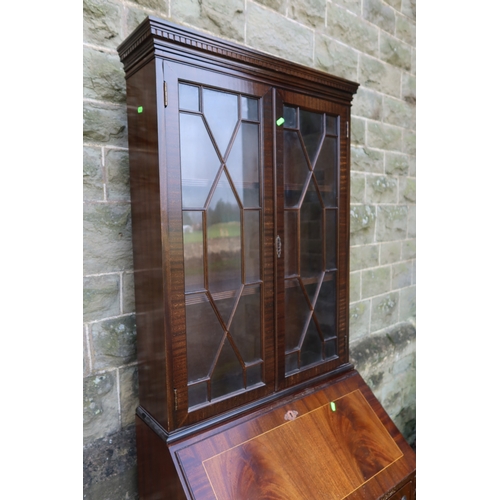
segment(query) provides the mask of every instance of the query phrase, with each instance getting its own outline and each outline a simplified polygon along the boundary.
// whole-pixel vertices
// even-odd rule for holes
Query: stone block
[[[183,0],[172,2],[170,7],[171,17],[174,22],[186,23],[200,29],[208,31],[212,34],[240,42],[244,42],[245,22],[245,0],[227,0],[223,2],[219,0]]]
[[[84,236],[83,241],[84,271],[85,275],[131,270],[133,267],[132,254],[130,204],[106,203],[93,204],[85,203],[83,209],[83,232]]]
[[[410,238],[416,238],[416,206],[414,205],[409,205],[408,208],[408,230],[407,237]]]
[[[362,338],[370,333],[370,300],[363,301],[350,304],[349,315],[349,326],[350,342]]]
[[[89,375],[91,370],[90,359],[90,355],[88,347],[87,331],[87,327],[83,325],[83,376],[85,377]]]
[[[123,6],[112,3],[106,0],[83,0],[83,41],[92,44],[109,48],[115,49],[123,40],[120,27]]]
[[[390,125],[383,124],[378,122],[368,122],[367,142],[368,146],[381,149],[396,151],[401,151],[402,147],[403,129]]]
[[[392,289],[395,290],[399,288],[403,288],[411,285],[412,271],[412,264],[410,260],[405,262],[397,263],[392,266]]]
[[[363,5],[363,17],[373,24],[377,26],[381,29],[389,33],[394,34],[395,30],[395,11],[385,3],[380,0],[364,0]]]
[[[416,203],[416,179],[412,177],[405,177],[400,180],[400,203]]]
[[[328,5],[327,14],[327,33],[334,38],[347,45],[365,53],[378,57],[379,53],[378,32],[377,28],[354,14],[332,3]]]
[[[120,423],[118,409],[118,394],[116,380],[114,372],[109,372],[92,376],[83,379],[83,437],[85,443],[98,439],[118,431],[120,427]]]
[[[355,117],[351,117],[351,144],[358,145],[366,145],[366,121],[367,120]]]
[[[359,57],[358,52],[328,37],[320,35],[316,37],[315,52],[315,67],[321,70],[353,81],[357,81],[358,61]]]
[[[362,299],[364,299],[388,292],[391,288],[391,270],[390,265],[373,269],[362,271],[361,284]]]
[[[401,69],[364,54],[360,54],[359,83],[361,85],[395,97],[400,97],[401,85]]]
[[[168,0],[129,0],[141,7],[144,7],[149,9],[154,10],[165,15],[165,17],[168,13]]]
[[[138,499],[137,486],[137,462],[135,426],[130,426],[111,435],[96,440],[85,445],[83,449],[83,498],[87,500],[129,500]]]
[[[83,199],[86,201],[101,201],[104,199],[103,176],[103,172],[101,162],[101,148],[83,147]]]
[[[391,175],[408,175],[409,167],[409,156],[404,154],[391,152],[385,152],[385,173]]]
[[[134,278],[134,272],[127,273],[122,274],[122,306],[124,314],[128,313],[135,312],[135,301]]]
[[[360,245],[374,242],[376,214],[375,206],[366,205],[362,205],[360,206],[351,206],[350,213],[350,239],[351,245]]]
[[[350,199],[351,203],[364,203],[365,199],[365,174],[351,173],[351,182],[350,191],[351,197]]]
[[[118,274],[108,274],[110,275],[93,276],[85,277],[83,281],[83,317],[84,321],[93,321],[102,319],[108,317],[120,315],[120,278]]]
[[[412,54],[411,69],[411,73],[412,75],[416,75],[416,48],[414,47],[412,47]]]
[[[399,11],[401,10],[401,6],[402,0],[385,0],[385,3],[389,5],[394,8],[394,9]]]
[[[120,397],[121,419],[121,423],[122,427],[134,424],[135,418],[135,413],[136,409],[139,404],[138,377],[138,371],[137,366],[130,366],[119,369],[120,385]]]
[[[396,37],[410,45],[415,47],[416,41],[416,26],[414,21],[403,15],[398,15],[397,13],[396,18],[396,32],[395,30]]]
[[[380,55],[381,59],[390,64],[408,71],[411,70],[411,46],[400,40],[399,39],[381,31],[380,36]]]
[[[383,101],[383,95],[372,90],[360,87],[354,96],[353,100],[352,115],[382,121]]]
[[[365,147],[361,147],[351,146],[351,170],[356,171],[378,173],[383,173],[384,169],[384,153],[380,151],[375,150]]]
[[[372,203],[396,203],[398,196],[398,180],[395,178],[383,175],[368,175],[366,181],[366,198]]]
[[[416,135],[415,131],[411,130],[404,130],[403,135],[403,152],[414,156],[416,155]]]
[[[356,272],[354,273],[350,273],[350,301],[357,301],[361,299],[361,274],[360,272]]]
[[[351,272],[353,271],[379,266],[379,245],[367,245],[355,246],[350,248],[350,268]]]
[[[129,5],[127,5],[126,29],[127,35],[133,32],[138,25],[147,17],[147,13],[143,10],[134,8]]]
[[[90,332],[92,337],[94,352],[94,369],[99,370],[125,365],[135,361],[137,356],[136,347],[136,333],[135,314],[107,320],[92,324]]]
[[[416,240],[414,239],[410,239],[408,240],[404,240],[402,243],[402,258],[403,260],[407,260],[414,259],[416,256]]]
[[[383,117],[383,121],[386,123],[414,130],[416,127],[416,110],[414,105],[412,105],[405,101],[388,97],[384,98]]]
[[[416,0],[402,0],[402,5],[401,10],[403,14],[414,20],[416,19]]]
[[[407,73],[402,73],[402,98],[410,104],[416,105],[416,80],[415,76]]]
[[[83,90],[85,98],[108,101],[115,103],[125,103],[126,99],[125,78],[123,67],[118,55],[111,54],[90,48],[84,46],[83,55]]]
[[[83,132],[84,142],[93,143],[100,143],[104,145],[110,145],[127,148],[128,147],[126,110],[125,106],[118,107],[101,104],[85,102],[83,112]]]
[[[411,286],[406,288],[405,288],[400,291],[400,317],[402,321],[414,320],[416,316],[416,286]]]
[[[387,294],[372,298],[371,325],[371,330],[372,332],[386,328],[399,322],[399,294],[396,292],[392,292]]]
[[[416,157],[414,156],[409,156],[409,175],[413,177],[416,177]]]
[[[290,2],[288,8],[288,17],[313,28],[322,27],[325,25],[326,0],[302,0],[299,2]]]
[[[253,0],[256,2],[260,4],[270,8],[284,15],[286,14],[287,1],[285,0]]]
[[[359,17],[361,14],[361,10],[362,0],[335,0],[332,2],[327,2],[327,9],[331,8],[333,4],[343,7],[353,13],[358,15]]]
[[[393,241],[395,242],[381,243],[380,246],[380,265],[392,264],[401,260],[401,241]]]
[[[407,235],[408,221],[408,206],[377,206],[377,220],[376,241],[382,242],[406,239]]]
[[[104,156],[104,166],[106,174],[106,185],[107,199],[110,201],[130,201],[129,164],[129,156],[128,151],[124,150],[110,149],[106,149]]]
[[[412,285],[415,285],[416,283],[416,260],[413,260],[412,267]]]

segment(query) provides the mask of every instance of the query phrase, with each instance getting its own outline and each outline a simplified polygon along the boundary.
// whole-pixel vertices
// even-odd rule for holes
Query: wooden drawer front
[[[415,498],[413,494],[413,487],[412,489],[413,483],[409,482],[406,484],[399,490],[397,492],[390,496],[388,500],[415,500]]]

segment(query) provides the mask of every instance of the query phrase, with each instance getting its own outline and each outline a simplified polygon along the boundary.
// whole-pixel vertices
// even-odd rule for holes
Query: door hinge
[[[163,82],[164,98],[164,107],[167,107],[168,105],[168,89],[167,82],[165,81]]]
[[[178,409],[178,400],[177,389],[174,389],[174,406],[176,412]]]

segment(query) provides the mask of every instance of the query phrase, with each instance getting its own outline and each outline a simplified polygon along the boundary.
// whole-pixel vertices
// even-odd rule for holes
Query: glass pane
[[[251,120],[258,121],[259,117],[258,116],[258,100],[256,99],[245,97],[242,96],[241,100],[242,106],[242,119],[246,119]]]
[[[331,116],[327,115],[326,118],[326,133],[329,134],[337,135],[337,117],[335,116]]]
[[[245,259],[245,282],[247,283],[260,280],[260,211],[250,211],[246,210],[244,213],[244,223]]]
[[[188,387],[188,403],[190,407],[207,402],[208,401],[207,392],[207,386],[206,381],[198,384],[194,385]]]
[[[298,250],[299,246],[298,239],[298,212],[294,211],[285,210],[284,214],[285,232],[284,250],[285,266],[285,275],[286,277],[298,274]]]
[[[337,203],[337,180],[336,182],[337,171],[336,144],[337,140],[336,138],[326,137],[321,148],[320,154],[314,168],[314,174],[316,178],[324,204],[328,207],[335,207]]]
[[[285,119],[284,127],[293,128],[297,128],[296,121],[296,108],[293,108],[288,106],[284,106],[283,110],[284,114],[283,118]]]
[[[323,114],[306,111],[301,109],[300,112],[300,131],[311,163],[313,163],[318,151],[321,140],[323,136]]]
[[[232,313],[234,309],[236,298],[238,295],[239,290],[229,290],[221,293],[211,294],[215,304],[215,306],[221,317],[227,329],[229,326],[229,322]]]
[[[182,202],[183,208],[190,207],[203,207],[215,177],[220,167],[220,161],[217,155],[202,119],[200,116],[181,113],[180,118],[181,166],[182,184]],[[192,147],[195,143],[196,147]]]
[[[315,305],[315,314],[321,329],[322,334],[325,339],[331,338],[335,336],[336,304],[336,277],[335,273],[326,273],[324,280],[321,286],[317,301]]]
[[[300,273],[303,278],[312,278],[317,280],[322,272],[323,268],[323,241],[322,218],[322,210],[315,187],[311,180],[300,211]]]
[[[298,352],[295,352],[290,354],[286,355],[285,360],[285,370],[287,374],[288,374],[294,371],[298,370]]]
[[[238,120],[238,96],[233,94],[205,89],[203,89],[203,112],[222,156],[224,156]]]
[[[186,292],[205,289],[204,282],[203,245],[203,235],[202,212],[198,211],[183,211],[183,230],[184,252],[184,265],[185,287]]]
[[[228,339],[226,339],[213,373],[211,380],[211,393],[212,399],[220,397],[230,393],[244,388],[243,371],[242,367]]]
[[[252,123],[242,123],[232,147],[227,163],[229,174],[244,207],[260,207],[260,190],[259,173],[260,169],[259,158],[259,125]]]
[[[195,86],[183,84],[179,84],[179,107],[182,109],[199,112],[199,88]]]
[[[188,382],[194,381],[198,379],[208,377],[210,368],[216,356],[221,341],[224,335],[224,332],[205,294],[195,294],[186,297],[186,325],[187,347],[188,377]]]
[[[284,131],[284,185],[285,207],[294,207],[298,205],[304,186],[310,171],[308,167],[304,152],[297,133],[292,131]]]
[[[327,359],[334,358],[337,354],[337,345],[336,338],[325,343],[325,355]]]
[[[326,232],[325,236],[326,240],[326,269],[336,269],[337,267],[336,261],[337,255],[337,210],[325,210],[326,224]]]
[[[299,345],[301,335],[308,320],[311,313],[310,309],[298,280],[294,279],[285,281],[285,337],[286,351],[290,351]]]
[[[260,383],[262,380],[262,364],[260,364],[256,365],[250,366],[246,368],[247,376],[247,387]]]
[[[238,303],[233,321],[231,322],[230,333],[244,361],[248,363],[262,359],[261,346],[261,300],[260,285],[246,287]]]
[[[300,359],[301,367],[309,365],[322,360],[322,342],[316,327],[315,323],[312,318],[311,318],[305,338],[303,344],[301,348]]]
[[[314,305],[314,301],[319,285],[319,281],[315,279],[304,279],[303,282],[307,295],[311,304]]]
[[[208,269],[208,287],[211,293],[238,289],[241,284],[241,264],[240,211],[239,207],[229,183],[223,172],[209,205],[207,213],[207,235]]]

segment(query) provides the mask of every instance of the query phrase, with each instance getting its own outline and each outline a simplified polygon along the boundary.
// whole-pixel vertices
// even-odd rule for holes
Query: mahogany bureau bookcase
[[[350,106],[358,84],[151,17],[147,19],[117,48],[126,71],[140,404],[136,413],[139,493],[142,499],[333,499],[415,499],[415,454],[349,361],[348,338],[349,272]]]

